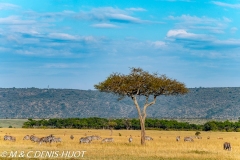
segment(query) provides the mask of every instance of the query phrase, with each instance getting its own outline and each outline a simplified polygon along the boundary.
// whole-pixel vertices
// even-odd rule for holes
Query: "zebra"
[[[73,134],[72,136],[71,134],[70,139],[73,140],[74,138]]]
[[[89,137],[91,137],[91,140],[97,140],[102,139],[100,136],[94,135]]]
[[[5,141],[9,140],[10,142],[11,138],[9,135],[5,135],[4,137],[4,141]]]
[[[31,141],[35,142],[39,142],[40,140],[41,139],[33,135],[31,135],[30,138]]]
[[[153,141],[153,138],[149,136],[145,136],[145,140],[151,141],[152,139]]]
[[[79,139],[79,143],[91,143],[91,139],[90,139],[87,137],[82,137]]]
[[[27,136],[24,136],[23,140],[30,140],[30,136],[29,135],[25,135]]]
[[[52,141],[57,143],[58,142],[62,142],[62,139],[59,137],[56,138],[55,136]]]
[[[226,150],[231,151],[231,144],[229,142],[225,142],[223,145],[223,149]]]
[[[180,141],[180,136],[177,136],[176,139],[176,141]]]
[[[102,143],[107,142],[113,142],[115,140],[112,138],[106,138],[102,140]]]
[[[35,142],[39,142],[40,138],[39,138],[35,136],[31,136],[30,139],[31,141]]]
[[[193,138],[189,137],[184,137],[184,141],[190,141],[194,142]]]
[[[133,140],[132,136],[130,134],[129,140],[128,138],[129,142],[130,144]]]
[[[12,136],[8,135],[5,135],[4,137],[4,141],[8,141],[6,140],[11,141],[15,142],[16,140],[16,138]]]
[[[41,137],[38,142],[40,143],[38,144],[42,144],[42,142],[43,142],[47,143],[48,141],[47,137]]]
[[[51,135],[44,137],[40,138],[39,143],[40,145],[42,142],[49,143],[47,142],[52,143],[53,142],[55,137],[51,134]]]

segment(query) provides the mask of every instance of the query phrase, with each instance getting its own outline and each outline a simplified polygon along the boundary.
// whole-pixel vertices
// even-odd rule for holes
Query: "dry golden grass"
[[[30,151],[59,151],[60,154],[63,151],[86,151],[83,158],[79,157],[74,159],[109,160],[107,159],[116,160],[151,160],[155,159],[158,160],[162,159],[171,160],[204,160],[202,159],[211,160],[235,160],[240,159],[240,137],[239,133],[233,132],[201,132],[202,139],[194,139],[194,142],[183,142],[183,136],[192,136],[196,133],[193,131],[146,131],[147,135],[151,136],[155,140],[147,142],[145,146],[140,146],[140,131],[130,130],[114,130],[113,133],[114,143],[101,143],[101,140],[94,141],[90,144],[79,144],[79,138],[88,135],[99,135],[103,138],[111,137],[109,130],[88,130],[66,129],[36,129],[0,128],[0,156],[3,151],[11,152],[9,151],[23,151],[26,153]],[[60,143],[44,144],[39,145],[30,141],[22,140],[25,135],[29,135],[34,134],[39,137],[46,136],[50,134],[54,134],[54,136],[62,138],[63,142]],[[3,138],[6,133],[16,137],[17,141],[16,142],[4,141]],[[223,143],[227,141],[230,142],[232,146],[232,151],[227,151],[223,150]],[[134,140],[130,145],[128,142],[128,138],[131,134]],[[181,138],[180,142],[176,142],[175,138],[179,135]],[[57,158],[49,158],[52,159],[70,159],[68,158],[62,158],[58,155]],[[69,139],[71,134],[75,136],[74,140]],[[15,157],[14,160],[23,159]],[[218,137],[222,137],[223,139],[218,139]],[[206,138],[210,135],[210,139]],[[120,132],[121,136],[118,136]]]

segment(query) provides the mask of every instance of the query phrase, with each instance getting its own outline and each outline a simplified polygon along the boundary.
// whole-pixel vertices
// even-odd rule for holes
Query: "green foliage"
[[[112,119],[110,122],[108,119],[102,118],[93,117],[89,118],[74,118],[60,119],[56,118],[47,120],[41,119],[43,120],[28,120],[28,121],[24,123],[23,128],[75,128],[82,129],[86,128],[91,129],[100,129],[104,128],[117,129],[128,129],[139,130],[140,128],[140,124],[138,119],[128,119],[127,118],[128,123],[123,123],[127,121],[126,120],[126,119]],[[191,124],[190,124],[186,122],[178,122],[175,120],[168,120],[154,119],[148,118],[150,119],[146,119],[146,128],[149,129],[170,130],[195,130],[201,127],[201,125]],[[129,122],[131,125],[130,129],[129,127]],[[121,136],[121,133],[119,133],[119,136]]]
[[[162,95],[171,95],[184,94],[188,92],[188,89],[184,86],[186,85],[175,80],[173,80],[169,78],[164,75],[159,75],[156,73],[151,74],[148,72],[140,68],[131,68],[131,72],[127,75],[116,73],[111,74],[106,80],[96,85],[94,85],[95,89],[97,89],[102,92],[112,93],[116,94],[120,96],[120,99],[124,97],[125,96],[132,97],[137,95],[139,96],[143,96],[148,97],[151,95],[155,97]]]
[[[63,119],[55,118],[46,120],[44,119],[38,120],[34,120],[32,119],[27,121],[23,124],[23,128],[66,128],[89,129],[117,129],[115,130],[125,129],[140,130],[140,126],[139,119],[127,119],[129,124],[130,123],[131,123],[131,127],[129,129],[125,122],[127,120],[125,119],[112,119],[110,122],[109,120],[105,118],[92,117],[90,118],[69,118]],[[195,135],[198,136],[202,133],[199,131],[219,131],[236,132],[240,132],[240,122],[220,121],[209,121],[203,124],[204,125],[198,124],[191,124],[187,122],[179,122],[175,120],[155,119],[151,118],[147,118],[145,123],[146,129],[167,130],[189,130],[196,131]],[[121,133],[119,133],[119,136],[121,136]]]
[[[11,125],[7,128],[13,128]]]

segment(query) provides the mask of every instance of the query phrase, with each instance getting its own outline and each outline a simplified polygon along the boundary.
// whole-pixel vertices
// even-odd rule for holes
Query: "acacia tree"
[[[106,80],[94,86],[96,90],[97,89],[102,92],[114,93],[119,96],[119,100],[125,97],[130,97],[133,101],[137,110],[140,122],[141,130],[141,144],[144,145],[145,143],[145,120],[147,115],[145,110],[151,105],[155,104],[157,97],[161,95],[173,95],[184,94],[188,92],[188,90],[185,86],[185,84],[179,82],[174,79],[169,78],[164,75],[160,75],[156,73],[151,74],[148,72],[140,68],[130,68],[131,70],[130,74],[126,75],[118,73],[114,73],[109,76]],[[141,109],[138,103],[137,97],[145,97],[145,101],[144,105]]]

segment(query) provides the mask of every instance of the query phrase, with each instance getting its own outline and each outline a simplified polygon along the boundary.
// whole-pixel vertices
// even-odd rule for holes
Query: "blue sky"
[[[11,87],[22,88],[32,87],[43,88],[59,88],[86,89],[93,89],[93,85],[104,80],[113,72],[129,74],[129,67],[140,67],[150,72],[157,72],[185,83],[187,87],[240,87],[240,1],[236,0],[233,4],[228,1],[186,0],[130,0],[126,1],[108,0],[101,1],[93,0],[47,0],[43,1],[15,0],[0,1],[0,88],[7,88]]]

